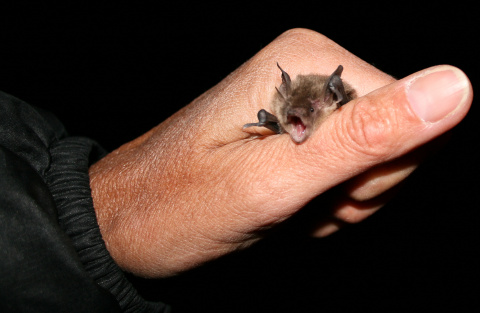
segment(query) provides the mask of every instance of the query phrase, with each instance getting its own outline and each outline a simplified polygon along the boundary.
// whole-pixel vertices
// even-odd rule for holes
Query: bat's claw
[[[260,122],[256,123],[250,123],[243,125],[243,129],[255,126],[260,127],[264,127],[278,134],[284,133],[283,132],[283,130],[279,123],[278,119],[272,114],[263,109],[258,112],[257,116]]]

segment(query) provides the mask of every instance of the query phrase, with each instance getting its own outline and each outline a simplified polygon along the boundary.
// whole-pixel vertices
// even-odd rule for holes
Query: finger
[[[337,202],[336,206],[333,207],[331,211],[331,216],[322,221],[319,222],[312,232],[312,236],[317,237],[325,237],[335,232],[344,226],[350,224],[357,223],[362,221],[376,212],[380,209],[397,194],[402,184],[396,184],[396,185],[377,196],[377,197],[362,201],[358,201],[351,198],[344,198]]]
[[[449,132],[410,153],[395,160],[377,166],[353,178],[340,186],[334,196],[329,202],[332,206],[329,212],[324,212],[324,214],[318,218],[318,222],[314,225],[311,235],[315,237],[324,237],[335,232],[345,225],[362,221],[380,209],[397,194],[403,181],[418,167],[420,163],[429,156],[429,152],[437,152],[446,142],[449,138]]]
[[[281,86],[281,76],[276,64],[277,62],[290,71],[292,78],[300,74],[319,74],[330,75],[341,63],[345,69],[341,77],[355,88],[359,96],[363,95],[394,81],[392,77],[382,72],[359,58],[326,37],[314,31],[303,29],[293,29],[282,34],[248,61],[211,89],[194,101],[187,109],[191,112],[195,112],[197,117],[203,117],[192,122],[183,120],[183,115],[178,114],[179,118],[178,122],[184,127],[191,125],[202,130],[202,135],[197,138],[197,143],[208,145],[214,140],[219,146],[250,137],[249,133],[254,132],[261,134],[271,134],[271,131],[262,128],[248,129],[243,130],[243,125],[257,121],[257,114],[260,109],[270,110],[270,103],[276,92],[275,88]]]
[[[317,226],[312,235],[316,237],[324,237],[331,234],[339,229],[346,224],[357,223],[362,221],[380,209],[398,193],[399,189],[399,184],[405,180],[420,164],[430,154],[436,152],[442,147],[450,137],[447,133],[410,153],[394,161],[381,164],[365,172],[349,181],[343,186],[345,197],[337,201],[337,205],[332,210],[331,215],[328,219],[321,222]]]
[[[362,96],[372,91],[395,81],[391,76],[377,69],[373,66],[362,60],[330,39],[316,32],[305,29],[292,29],[282,34],[247,63],[253,69],[258,69],[271,80],[277,84],[274,86],[267,86],[271,92],[266,94],[267,98],[262,99],[268,101],[275,91],[275,86],[279,86],[281,80],[278,69],[276,66],[277,61],[283,69],[288,71],[292,78],[299,74],[316,74],[329,76],[339,65],[343,65],[344,69],[342,75],[342,79],[350,83],[356,90],[358,95]]]
[[[401,157],[390,162],[380,164],[355,177],[347,182],[344,187],[345,192],[348,197],[356,201],[363,202],[375,198],[396,185],[405,179],[430,155],[440,150],[446,143],[450,136],[448,133],[441,136],[411,152]]]
[[[349,103],[339,112],[326,121],[305,148],[305,153],[309,154],[307,160],[319,164],[317,160],[313,160],[314,154],[319,154],[326,159],[322,167],[316,166],[320,174],[326,173],[320,177],[336,177],[333,179],[342,181],[377,165],[394,160],[408,153],[450,129],[464,117],[468,110],[472,100],[472,89],[467,77],[460,70],[450,66],[438,66],[417,73]]]

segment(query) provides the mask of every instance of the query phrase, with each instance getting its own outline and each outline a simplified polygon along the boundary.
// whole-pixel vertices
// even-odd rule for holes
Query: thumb
[[[339,179],[344,180],[377,164],[392,160],[401,156],[440,135],[458,124],[466,114],[472,101],[473,95],[471,84],[465,74],[460,70],[452,66],[442,65],[423,70],[375,91],[351,102],[324,124],[324,129],[319,130],[312,141],[312,148],[330,161],[326,162],[330,165],[327,169]],[[322,172],[328,167],[322,166]]]
[[[295,160],[302,164],[296,164],[294,177],[290,176],[296,183],[297,195],[302,195],[304,199],[310,198],[379,164],[393,160],[411,151],[445,132],[458,124],[467,113],[473,98],[472,87],[466,75],[460,70],[452,66],[442,65],[423,70],[372,92],[345,105],[327,119],[309,140],[295,149]]]

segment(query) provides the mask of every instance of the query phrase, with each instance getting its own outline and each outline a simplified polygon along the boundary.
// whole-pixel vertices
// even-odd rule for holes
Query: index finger
[[[270,110],[270,103],[277,87],[282,83],[279,71],[276,65],[277,61],[293,78],[299,74],[311,74],[328,75],[340,65],[344,67],[342,78],[356,89],[358,96],[362,96],[372,91],[395,81],[394,78],[362,60],[328,38],[316,32],[305,29],[293,29],[282,34],[239,68],[218,84],[194,101],[190,106],[195,106],[199,111],[210,112],[211,117],[200,121],[202,127],[210,129],[204,138],[206,145],[213,140],[219,144],[226,144],[251,136],[241,129],[244,124],[255,122],[257,118],[257,112],[261,109]],[[268,134],[269,130],[255,129],[262,134]],[[209,95],[216,95],[210,99]]]

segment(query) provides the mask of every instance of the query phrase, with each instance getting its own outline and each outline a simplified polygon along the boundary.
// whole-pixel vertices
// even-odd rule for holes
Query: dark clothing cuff
[[[69,137],[60,122],[50,114],[40,109],[36,109],[9,95],[0,92],[0,278],[0,312],[167,312],[170,308],[162,303],[152,303],[143,299],[111,257],[105,246],[97,222],[90,191],[88,167],[106,153],[95,141],[81,137]]]

